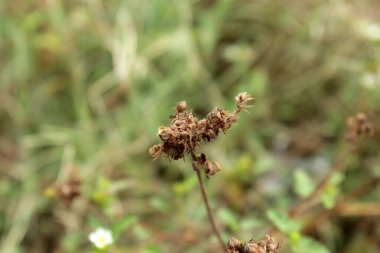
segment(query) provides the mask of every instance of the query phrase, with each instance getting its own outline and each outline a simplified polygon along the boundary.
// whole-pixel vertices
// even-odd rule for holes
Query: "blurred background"
[[[170,162],[163,158],[153,161],[148,152],[149,147],[160,142],[156,132],[160,125],[169,125],[176,103],[184,99],[200,119],[216,106],[234,111],[234,95],[247,90],[255,99],[254,107],[247,113],[240,114],[238,122],[224,135],[214,142],[203,145],[201,150],[212,160],[220,162],[222,171],[205,182],[218,225],[226,241],[233,236],[243,241],[251,239],[259,240],[270,231],[282,243],[282,252],[347,252],[380,252],[379,156],[380,72],[380,1],[371,0],[311,0],[307,1],[291,0],[141,0],[137,1],[107,0],[62,0],[4,1],[0,2],[0,251],[8,253],[125,252],[159,253],[170,252],[218,252],[219,248],[208,221],[195,175],[188,159]],[[346,142],[346,118],[364,112],[374,128],[370,137]],[[113,242],[105,249],[98,249],[87,237],[100,226],[112,232]],[[324,178],[326,183],[315,197],[311,207],[299,212],[299,203],[304,203]]]

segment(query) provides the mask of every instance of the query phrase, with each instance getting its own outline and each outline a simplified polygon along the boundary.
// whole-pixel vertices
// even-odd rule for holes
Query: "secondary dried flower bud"
[[[361,112],[357,114],[356,117],[356,118],[359,123],[363,123],[367,122],[368,119],[366,114]]]
[[[158,135],[163,142],[164,140],[164,142],[169,140],[172,136],[173,135],[173,131],[169,128],[164,126],[160,126],[158,130]]]
[[[239,94],[235,97],[236,105],[237,109],[236,112],[241,112],[239,111],[245,110],[252,106],[248,106],[247,103],[253,99],[247,92],[243,92]]]
[[[243,253],[263,253],[266,251],[262,251],[260,246],[255,241],[251,240],[245,244],[243,251]]]
[[[68,178],[63,182],[50,187],[47,189],[46,194],[53,196],[59,197],[64,203],[67,207],[71,206],[72,202],[78,197],[81,195],[81,189],[82,181],[77,172],[74,168],[70,168]]]
[[[152,146],[149,150],[149,154],[154,158],[154,160],[158,158],[161,154],[163,150],[163,145],[161,144],[157,145]]]
[[[181,113],[186,110],[187,105],[186,101],[183,101],[179,102],[176,106],[176,110],[177,114],[180,113]]]
[[[197,156],[197,161],[201,164],[203,165],[204,164],[207,162],[207,158],[205,154],[203,153],[201,153],[201,154]]]
[[[279,242],[278,244],[274,238],[269,236],[270,235],[266,235],[266,236],[267,237],[260,242],[262,249],[263,247],[266,251],[263,252],[270,253],[277,253],[279,251],[280,247]]]
[[[373,135],[374,131],[373,125],[369,122],[367,115],[363,113],[359,113],[355,116],[352,116],[347,118],[346,123],[347,128],[346,133],[346,139],[354,145],[356,145],[358,140],[360,136],[367,135]]]
[[[238,250],[242,247],[243,243],[241,243],[238,239],[234,238],[231,238],[227,243],[227,248],[231,250]]]
[[[219,170],[220,172],[220,164],[217,162],[211,162],[207,160],[205,163],[206,168],[205,171],[206,177],[212,176],[216,174]]]

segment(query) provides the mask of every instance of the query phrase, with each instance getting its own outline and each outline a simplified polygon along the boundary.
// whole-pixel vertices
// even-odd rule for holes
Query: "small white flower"
[[[111,231],[107,229],[103,228],[100,227],[91,233],[88,238],[95,246],[95,247],[99,249],[103,249],[107,247],[109,245],[113,243],[113,239]]]

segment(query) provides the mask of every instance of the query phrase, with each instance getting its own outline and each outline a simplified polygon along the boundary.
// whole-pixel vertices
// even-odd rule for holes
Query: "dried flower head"
[[[359,113],[355,116],[352,116],[347,118],[346,123],[347,128],[346,133],[346,138],[351,144],[356,145],[358,140],[360,136],[368,135],[370,136],[374,134],[374,128],[371,122],[369,122],[367,115],[364,113]]]
[[[248,104],[252,99],[248,93],[244,92],[239,94],[235,97],[236,109],[234,112],[229,112],[220,108],[215,108],[203,119],[199,120],[190,112],[186,110],[187,106],[185,101],[179,102],[176,106],[176,114],[170,117],[171,119],[171,126],[160,126],[158,130],[158,137],[162,140],[162,144],[152,146],[149,150],[150,155],[156,160],[162,153],[170,160],[176,160],[184,157],[185,153],[188,153],[194,157],[196,147],[203,141],[212,141],[216,139],[221,132],[225,132],[231,127],[233,123],[237,121],[237,114],[250,107]],[[200,163],[205,166],[206,176],[214,175],[220,168],[219,164],[215,162],[209,162],[207,159]]]
[[[75,199],[81,195],[81,189],[82,181],[81,179],[74,168],[69,168],[69,171],[68,176],[66,180],[59,184],[56,184],[47,188],[45,191],[46,196],[51,197],[56,197],[63,201],[64,204],[68,207],[70,207],[72,203]]]
[[[238,251],[243,247],[243,243],[239,240],[235,238],[232,237],[227,243],[227,249]]]
[[[237,110],[239,112],[246,109],[252,107],[247,105],[249,101],[253,100],[253,99],[247,92],[243,92],[239,94],[235,97],[235,98]]]
[[[252,239],[244,243],[240,242],[239,240],[235,238],[231,238],[227,243],[227,248],[225,249],[225,253],[278,253],[280,246],[275,240],[274,238],[269,236],[270,235],[266,235],[266,237],[259,242],[256,242],[256,241]]]

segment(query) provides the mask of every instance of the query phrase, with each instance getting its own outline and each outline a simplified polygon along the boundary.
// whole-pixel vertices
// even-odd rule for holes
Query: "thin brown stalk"
[[[208,218],[211,225],[214,233],[217,238],[219,243],[222,248],[223,252],[225,247],[225,246],[219,231],[216,226],[213,216],[212,212],[208,199],[204,185],[202,177],[200,171],[198,163],[194,155],[193,154],[193,159],[192,164],[193,168],[196,173],[201,191],[204,204],[207,210]]]

